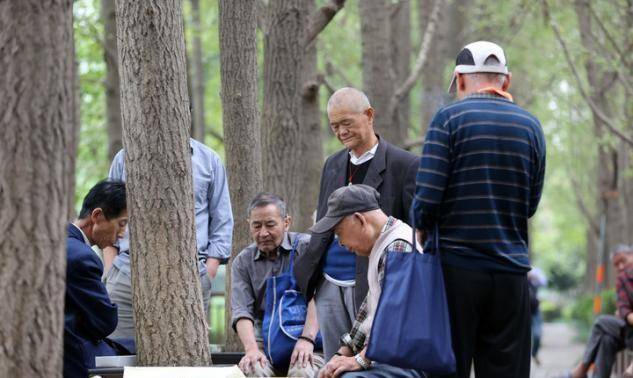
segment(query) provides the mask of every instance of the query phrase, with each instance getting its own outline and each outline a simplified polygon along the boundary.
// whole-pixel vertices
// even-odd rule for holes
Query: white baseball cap
[[[456,64],[448,92],[453,94],[456,90],[456,74],[459,73],[465,74],[482,72],[487,73],[493,73],[508,74],[507,64],[503,49],[498,45],[494,43],[486,41],[479,41],[468,44],[464,47],[457,56],[456,60]],[[496,61],[486,64],[486,60],[492,56],[495,57]]]

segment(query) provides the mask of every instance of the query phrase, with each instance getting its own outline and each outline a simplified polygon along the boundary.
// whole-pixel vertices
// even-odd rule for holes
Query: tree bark
[[[256,39],[257,23],[256,4],[250,0],[219,0],[219,11],[220,66],[221,70],[221,92],[227,168],[231,193],[232,206],[238,220],[233,232],[232,256],[226,270],[225,312],[226,326],[226,351],[237,351],[243,349],[239,339],[231,326],[231,267],[233,259],[242,249],[252,242],[248,229],[242,220],[246,218],[246,210],[250,201],[263,187],[261,160],[260,118],[257,99],[258,91],[257,51]]]
[[[606,244],[605,253],[601,262],[605,267],[606,274],[605,283],[613,283],[614,275],[613,268],[609,261],[609,251],[622,239],[622,233],[620,228],[621,220],[618,185],[619,181],[618,156],[617,151],[603,141],[606,130],[604,122],[592,108],[594,128],[594,134],[598,144],[597,185],[599,216],[606,216]],[[589,98],[607,117],[612,111],[608,95],[613,90],[604,84],[613,73],[605,71],[592,59],[585,59],[585,69],[589,86]],[[581,39],[584,47],[590,51],[595,51],[596,43],[592,28],[591,17],[589,11],[589,3],[583,0],[576,0],[575,7]],[[588,244],[587,248],[590,252],[593,246]]]
[[[290,214],[298,215],[300,195],[299,194],[302,176],[300,162],[302,139],[300,123],[302,119],[301,89],[303,85],[304,46],[306,25],[306,12],[307,2],[303,0],[286,0],[269,2],[270,28],[264,38],[264,99],[262,121],[263,159],[263,173],[265,190],[281,196],[287,203]]]
[[[421,137],[425,134],[431,119],[439,108],[449,101],[450,96],[447,92],[448,85],[455,58],[460,49],[464,46],[464,28],[467,23],[463,12],[468,6],[465,1],[452,1],[440,12],[440,19],[449,18],[452,22],[440,22],[436,29],[422,76],[421,115]],[[420,0],[419,7],[420,32],[422,38],[435,0]]]
[[[3,236],[0,240],[0,319],[0,377],[52,377],[61,375],[63,348],[63,321],[66,257],[65,249],[69,183],[74,174],[69,163],[68,148],[74,130],[75,112],[72,0],[56,1],[23,0],[0,2],[0,52],[0,131],[0,231]]]
[[[404,83],[410,73],[411,47],[411,0],[400,0],[399,2],[392,5],[390,21],[390,34],[392,50],[392,60],[395,71],[396,84]],[[393,127],[397,128],[398,135],[397,139],[403,142],[407,140],[410,123],[410,101],[408,92],[402,99],[398,101]]]
[[[363,66],[362,70],[363,84],[364,91],[368,97],[372,106],[375,110],[374,129],[386,140],[397,145],[402,145],[404,141],[400,137],[399,126],[389,116],[388,111],[394,90],[395,74],[391,57],[392,56],[389,19],[389,8],[387,0],[364,0],[359,3],[361,23],[362,53]]]
[[[317,53],[316,44],[312,43],[305,49],[304,67],[302,75],[303,87],[301,92],[302,118],[301,124],[302,144],[300,157],[301,175],[301,189],[299,193],[299,211],[296,215],[294,225],[297,230],[305,230],[313,224],[313,216],[318,198],[320,176],[323,163],[323,140],[321,126],[321,113],[319,101],[319,89],[320,85],[317,75]],[[314,0],[306,0],[307,5],[306,14],[314,14],[316,7]],[[343,1],[338,1],[342,6]]]
[[[116,153],[122,148],[122,135],[121,116],[120,93],[117,45],[115,0],[101,0],[101,16],[104,27],[104,59],[106,67],[106,76],[104,81],[106,104],[106,117],[108,140],[108,158],[110,162]]]
[[[202,52],[200,10],[200,5],[199,0],[191,0],[193,27],[192,36],[192,53],[193,57],[192,62],[193,73],[192,78],[192,95],[193,110],[192,114],[193,118],[193,138],[198,140],[204,143],[205,132],[206,128],[204,107],[205,89],[205,79]]]
[[[138,360],[140,365],[165,366],[190,366],[209,365],[211,361],[197,267],[191,161],[189,141],[190,116],[186,83],[186,64],[181,1],[151,1],[117,0],[117,27],[119,38],[118,50],[121,74],[121,100],[124,130],[123,135],[126,154],[126,183],[128,191],[128,202],[133,298]]]

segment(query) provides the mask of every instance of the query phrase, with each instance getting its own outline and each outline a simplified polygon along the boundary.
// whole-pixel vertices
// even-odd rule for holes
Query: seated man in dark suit
[[[87,377],[89,368],[94,367],[96,355],[115,355],[128,352],[117,343],[105,338],[117,327],[117,306],[111,303],[104,285],[101,280],[103,272],[103,264],[91,246],[96,245],[102,248],[112,245],[124,232],[128,219],[126,205],[125,183],[118,181],[102,181],[93,187],[85,197],[79,217],[76,221],[68,225],[66,287],[64,317],[64,377]]]

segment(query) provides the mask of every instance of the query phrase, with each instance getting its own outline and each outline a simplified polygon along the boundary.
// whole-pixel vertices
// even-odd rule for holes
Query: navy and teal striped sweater
[[[416,177],[417,184],[414,205],[416,227],[427,231],[428,237],[426,247],[433,251],[435,225],[439,225],[440,245],[443,263],[471,270],[523,273],[530,269],[528,255],[528,218],[534,214],[541,196],[545,167],[545,141],[539,121],[529,113],[505,98],[487,94],[476,94],[440,109],[433,119],[427,132],[420,167]]]

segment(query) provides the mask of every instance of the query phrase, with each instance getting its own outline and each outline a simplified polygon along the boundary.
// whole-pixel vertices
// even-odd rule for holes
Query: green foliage
[[[547,322],[551,322],[559,320],[563,315],[563,310],[561,306],[557,303],[552,301],[545,300],[541,300],[539,307],[544,321]]]
[[[589,294],[586,294],[579,297],[568,309],[566,313],[567,318],[577,323],[579,329],[586,330],[588,331],[593,323],[597,315],[593,313],[593,295]],[[615,314],[616,308],[616,295],[613,289],[602,291],[600,294],[602,305],[600,314]]]

